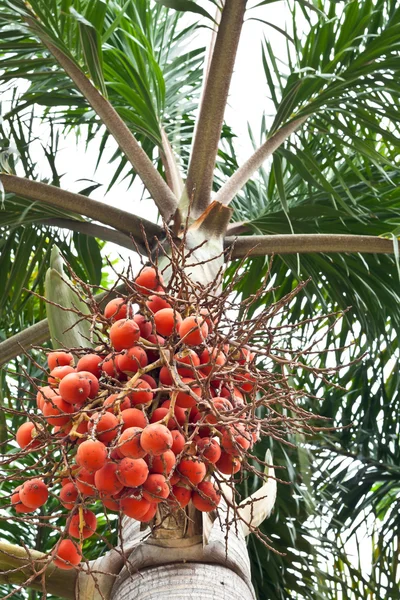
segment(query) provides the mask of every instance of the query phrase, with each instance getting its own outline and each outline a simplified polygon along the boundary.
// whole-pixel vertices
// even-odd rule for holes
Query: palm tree
[[[174,236],[187,218],[193,231],[187,242],[195,245],[204,240],[208,258],[234,243],[224,280],[230,282],[240,266],[242,276],[235,290],[244,299],[259,289],[269,269],[269,255],[275,255],[270,275],[274,288],[260,299],[260,304],[281,298],[302,279],[312,278],[301,297],[292,300],[288,323],[301,322],[299,335],[307,339],[316,332],[310,318],[351,307],[335,328],[321,334],[323,350],[315,359],[316,366],[339,365],[362,356],[342,374],[335,388],[304,373],[294,380],[313,394],[306,407],[330,420],[339,429],[292,440],[293,447],[264,440],[258,452],[263,455],[268,447],[289,486],[280,485],[273,517],[261,525],[279,553],[268,551],[257,538],[249,536],[248,550],[252,569],[252,585],[245,566],[221,559],[216,566],[201,557],[189,568],[181,562],[187,557],[187,549],[170,550],[177,563],[166,567],[164,551],[141,574],[115,586],[112,598],[136,597],[163,578],[165,598],[177,595],[176,583],[188,574],[206,597],[221,589],[220,597],[299,598],[395,598],[398,594],[398,550],[397,546],[399,470],[398,392],[399,266],[399,86],[400,8],[395,0],[355,0],[351,2],[288,0],[287,7],[293,21],[284,32],[287,60],[277,59],[268,37],[271,11],[283,10],[283,2],[268,0],[252,3],[241,0],[212,1],[217,13],[198,3],[179,0],[115,0],[106,2],[83,0],[1,0],[0,78],[9,102],[1,124],[2,143],[0,183],[5,193],[0,214],[2,291],[0,361],[9,368],[2,376],[2,398],[9,409],[14,387],[22,395],[26,385],[21,368],[34,377],[35,369],[20,350],[49,341],[44,301],[30,295],[26,288],[43,295],[44,278],[54,242],[81,278],[91,284],[111,284],[102,273],[105,240],[132,250],[132,237],[142,251],[142,227],[150,239],[164,234],[162,226],[90,197],[100,186],[92,180],[78,194],[63,190],[58,158],[63,134],[75,133],[80,144],[97,150],[99,167],[109,158],[116,171],[106,187],[108,195],[118,181],[128,180],[128,190],[139,178]],[[261,52],[269,94],[276,110],[272,120],[260,122],[260,141],[249,159],[239,166],[233,131],[223,119],[243,21],[252,18],[255,3],[267,18]],[[26,561],[26,547],[45,552],[52,544],[40,531],[8,518],[4,523],[0,560],[5,594],[28,577],[15,569]],[[57,597],[74,598],[75,580],[59,573],[47,577],[47,589]],[[203,71],[205,49],[197,45],[195,34],[200,23],[212,30]],[[372,576],[365,574],[366,555],[358,536],[368,534]],[[17,418],[6,420],[2,412],[1,439],[5,443],[8,429],[17,427]],[[345,542],[351,534],[359,563],[352,559]],[[246,482],[245,496],[260,485],[255,478]],[[88,557],[99,555],[99,541],[88,548]],[[81,597],[95,598],[96,589],[81,591]],[[304,34],[298,34],[299,15],[304,23]],[[32,589],[41,584],[31,578]],[[16,597],[27,597],[17,589]]]

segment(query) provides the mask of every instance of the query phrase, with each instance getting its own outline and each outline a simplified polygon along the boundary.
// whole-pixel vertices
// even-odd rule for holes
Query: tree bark
[[[200,563],[185,563],[173,564],[146,569],[122,581],[116,589],[116,593],[112,596],[112,600],[179,600],[248,600],[255,598],[253,591],[243,580],[229,569],[220,565]]]

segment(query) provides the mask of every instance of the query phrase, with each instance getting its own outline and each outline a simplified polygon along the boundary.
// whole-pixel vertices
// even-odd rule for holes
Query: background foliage
[[[399,252],[390,255],[320,254],[274,256],[271,287],[261,302],[275,300],[311,276],[305,291],[292,302],[288,323],[302,322],[298,341],[311,338],[309,317],[351,307],[332,332],[321,331],[321,349],[330,349],[313,359],[321,366],[340,365],[361,356],[360,360],[341,373],[339,390],[304,375],[295,382],[316,396],[303,402],[312,412],[328,417],[338,430],[295,440],[297,449],[266,440],[259,444],[260,457],[270,445],[276,465],[284,467],[278,474],[291,485],[280,485],[275,513],[262,527],[281,554],[269,552],[255,537],[248,540],[255,586],[260,599],[399,598],[398,551],[400,468],[399,423]],[[400,8],[395,0],[378,0],[274,2],[270,0],[250,4],[262,7],[267,22],[269,11],[288,7],[291,19],[284,34],[287,57],[277,57],[269,39],[270,25],[266,24],[261,51],[270,96],[276,111],[274,119],[262,118],[259,132],[249,132],[256,147],[291,118],[308,115],[307,123],[276,151],[273,158],[233,201],[234,221],[245,222],[248,231],[261,234],[300,233],[348,233],[393,236],[396,250],[400,226],[399,161],[400,83]],[[197,26],[210,26],[210,19],[164,7],[210,9],[209,4],[123,0],[31,0],[31,4],[50,40],[77,62],[112,103],[163,174],[161,139],[164,128],[183,170],[187,165],[203,74],[204,50]],[[63,186],[56,164],[61,140],[99,149],[98,166],[105,160],[109,137],[89,106],[46,49],[26,27],[26,5],[20,0],[0,0],[0,77],[3,95],[0,153],[1,169]],[[44,318],[44,304],[25,290],[41,293],[51,246],[56,242],[80,278],[93,284],[110,284],[105,262],[108,250],[102,241],[47,226],[44,219],[55,216],[80,217],[7,195],[0,213],[0,340]],[[34,370],[22,355],[1,374],[2,400],[7,406],[29,398],[21,369]],[[238,166],[234,128],[225,123],[213,185],[216,191]],[[53,541],[23,527],[14,517],[3,522],[3,538],[46,551]],[[247,259],[237,293],[245,298],[261,286],[271,257]],[[136,176],[118,150],[111,158],[115,170],[107,191],[124,178],[130,186]],[[16,418],[1,425],[3,442],[18,425]],[[82,193],[90,195],[97,189],[97,181],[89,181]],[[227,270],[227,282],[239,267],[234,261]],[[88,540],[86,554],[97,551]],[[37,144],[43,126],[48,135]],[[246,492],[258,484],[248,480]],[[27,597],[25,592],[17,592],[15,598]],[[5,480],[1,491],[9,491]]]

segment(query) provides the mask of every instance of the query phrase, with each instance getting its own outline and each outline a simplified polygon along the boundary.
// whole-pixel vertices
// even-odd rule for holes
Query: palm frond
[[[164,127],[180,160],[187,163],[194,127],[193,114],[200,91],[204,50],[201,46],[193,48],[193,37],[197,24],[182,25],[181,13],[168,10],[160,5],[151,8],[148,0],[132,1],[115,0],[107,3],[96,3],[96,11],[92,2],[85,0],[65,12],[62,0],[52,0],[51,6],[43,0],[37,0],[30,4],[32,12],[38,17],[45,36],[78,64],[107,97],[151,158],[155,148],[162,148],[161,127]],[[25,26],[24,17],[29,19],[29,11],[21,0],[10,0],[0,6],[0,27],[7,30],[5,38],[0,43],[0,82],[5,86],[9,82],[28,81],[30,86],[19,94],[18,101],[4,116],[6,120],[17,114],[25,120],[32,105],[42,106],[42,117],[46,122],[59,124],[64,130],[88,131],[88,141],[102,135],[98,160],[101,160],[108,138],[90,107],[52,56]],[[112,160],[118,160],[117,177],[123,173],[133,181],[134,175],[118,149]]]

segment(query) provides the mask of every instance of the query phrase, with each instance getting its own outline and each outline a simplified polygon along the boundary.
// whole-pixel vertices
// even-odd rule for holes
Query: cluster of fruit
[[[94,351],[73,350],[78,362],[69,351],[50,352],[47,357],[49,372],[47,384],[38,389],[36,398],[40,419],[24,423],[17,431],[16,440],[20,448],[30,451],[42,446],[47,425],[53,428],[51,434],[61,446],[69,468],[61,463],[56,482],[61,482],[60,503],[71,512],[67,522],[67,532],[80,543],[67,539],[60,540],[54,550],[55,563],[61,568],[71,568],[81,561],[81,542],[96,531],[97,517],[86,505],[101,502],[106,509],[116,511],[142,522],[149,522],[154,518],[160,503],[171,512],[185,508],[191,502],[198,511],[213,511],[220,502],[220,483],[224,477],[234,475],[242,468],[245,455],[257,439],[257,433],[247,418],[249,405],[246,395],[255,393],[256,379],[253,354],[245,347],[225,341],[209,311],[171,297],[165,292],[160,274],[153,267],[145,267],[133,283],[135,291],[132,297],[111,299],[98,319],[102,327],[103,343]],[[34,477],[15,490],[11,501],[17,513],[31,512],[44,504],[48,497],[48,485],[55,483]],[[132,300],[139,305],[140,312],[134,312]]]

